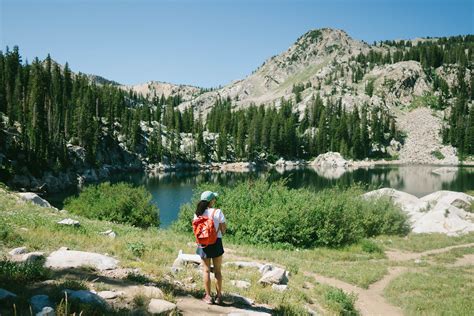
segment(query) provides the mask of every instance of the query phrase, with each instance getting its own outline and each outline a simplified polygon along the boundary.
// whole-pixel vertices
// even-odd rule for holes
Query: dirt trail
[[[421,257],[430,255],[434,254],[438,254],[450,251],[450,250],[459,248],[474,247],[474,243],[470,243],[468,244],[464,244],[435,249],[422,252],[404,252],[397,250],[390,250],[385,252],[389,260],[396,261],[407,261],[416,259],[420,259]]]
[[[474,265],[474,254],[467,254],[460,258],[454,263],[448,266],[451,267],[461,267]]]
[[[263,306],[239,306],[239,307],[232,305],[224,300],[224,304],[222,306],[218,305],[209,305],[200,300],[193,297],[179,297],[177,300],[177,306],[179,311],[184,315],[226,315],[230,314],[249,315],[271,315],[271,310]]]

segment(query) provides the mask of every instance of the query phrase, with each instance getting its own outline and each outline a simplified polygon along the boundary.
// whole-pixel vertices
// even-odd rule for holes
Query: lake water
[[[440,190],[464,191],[469,190],[474,190],[474,167],[464,167],[453,173],[439,175],[432,172],[440,166],[377,166],[369,168],[362,168],[345,172],[338,170],[330,172],[306,168],[287,170],[278,170],[274,169],[263,171],[241,173],[187,172],[177,172],[162,174],[156,177],[148,177],[142,173],[128,173],[115,176],[110,179],[111,182],[124,181],[143,185],[149,190],[153,197],[153,202],[157,204],[160,210],[161,227],[166,228],[176,219],[181,205],[190,202],[196,185],[200,183],[210,182],[225,185],[231,184],[237,181],[251,178],[268,177],[268,181],[274,181],[279,179],[286,178],[288,187],[293,188],[305,188],[316,190],[337,185],[346,187],[354,183],[360,183],[364,185],[368,185],[372,188],[389,187],[409,193],[419,197]],[[65,194],[53,195],[46,198],[56,207],[61,208],[65,197],[75,192],[70,192]]]

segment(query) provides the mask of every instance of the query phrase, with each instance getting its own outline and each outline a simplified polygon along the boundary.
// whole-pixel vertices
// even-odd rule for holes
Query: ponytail
[[[198,202],[197,207],[195,212],[196,216],[201,216],[205,211],[208,207],[210,202],[209,202],[205,200],[202,200]]]

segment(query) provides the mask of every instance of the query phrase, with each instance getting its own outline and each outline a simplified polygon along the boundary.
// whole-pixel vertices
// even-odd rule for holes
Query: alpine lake
[[[113,183],[122,181],[144,186],[151,192],[153,202],[158,206],[160,213],[160,228],[167,228],[177,218],[181,205],[192,201],[194,190],[199,183],[216,183],[223,186],[250,179],[264,178],[270,182],[285,179],[287,187],[296,189],[303,188],[318,190],[335,186],[346,187],[356,183],[365,187],[370,190],[386,187],[397,189],[420,197],[439,190],[446,190],[464,192],[474,189],[474,166],[459,167],[456,172],[451,166],[443,168],[446,172],[435,172],[442,166],[428,165],[378,165],[373,167],[344,170],[322,170],[309,167],[290,169],[274,169],[246,172],[187,171],[179,171],[150,176],[141,172],[116,174],[106,181]],[[58,208],[62,208],[64,199],[78,192],[73,190],[72,191],[49,195],[45,198]]]

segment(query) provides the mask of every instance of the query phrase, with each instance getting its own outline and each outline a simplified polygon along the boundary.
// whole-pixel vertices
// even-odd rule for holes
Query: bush
[[[367,239],[363,239],[360,243],[361,247],[364,252],[371,253],[383,253],[383,250],[381,246],[377,244],[373,241]]]
[[[50,276],[50,270],[44,267],[44,261],[40,260],[36,261],[32,263],[21,263],[9,261],[5,260],[6,261],[0,261],[0,283],[4,286],[16,286],[20,284],[27,284],[46,279]]]
[[[431,154],[436,158],[439,160],[442,160],[446,157],[438,150],[434,150],[436,151],[432,151]]]
[[[143,186],[135,187],[127,183],[119,183],[112,185],[108,182],[97,185],[88,186],[76,197],[71,197],[65,200],[65,208],[72,212],[92,219],[107,220],[120,223],[130,224],[142,228],[159,225],[159,211],[156,205],[151,203],[152,196]]]
[[[359,315],[355,309],[354,304],[357,297],[353,294],[348,295],[340,289],[332,289],[327,292],[325,297],[329,304],[335,309],[342,315]]]
[[[228,222],[227,234],[237,241],[253,244],[267,244],[282,247],[340,246],[356,242],[364,238],[384,234],[406,234],[409,230],[406,216],[401,210],[386,199],[373,200],[369,201],[360,197],[363,192],[358,186],[347,189],[334,188],[316,192],[305,189],[288,189],[283,181],[275,182],[270,184],[264,179],[255,181],[241,182],[232,187],[219,187],[215,185],[202,185],[197,188],[197,193],[206,190],[212,190],[220,193],[217,206],[222,208]],[[194,203],[185,205],[181,208],[177,222],[173,225],[176,230],[192,232],[191,223],[194,211]],[[199,199],[196,193],[195,203]]]

